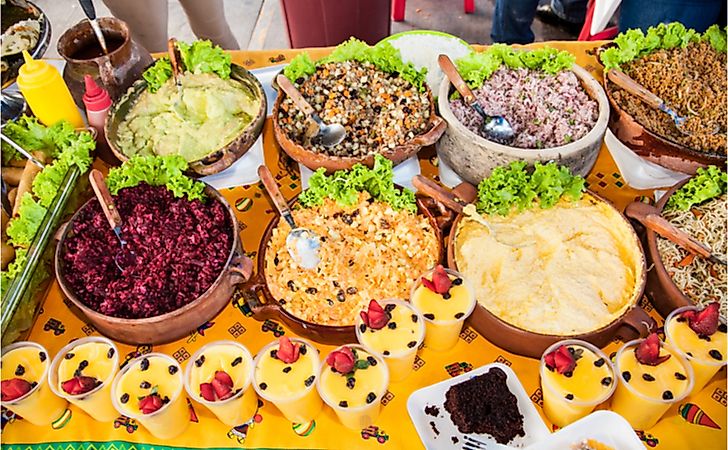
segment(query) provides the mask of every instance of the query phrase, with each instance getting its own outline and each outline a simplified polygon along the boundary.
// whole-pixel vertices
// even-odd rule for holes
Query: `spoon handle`
[[[175,82],[175,84],[179,84],[180,68],[178,54],[176,44],[176,39],[173,37],[168,40],[168,53],[173,74],[173,78]]]
[[[89,180],[104,213],[112,229],[116,230],[120,230],[122,222],[118,211],[114,203],[113,198],[105,182],[103,174],[98,169],[92,169],[89,175]]]
[[[443,187],[431,180],[421,175],[416,175],[412,180],[413,186],[426,195],[440,202],[450,209],[458,213],[462,213],[464,207],[467,203],[458,197],[451,191]]]
[[[79,0],[79,2],[86,16],[89,20],[94,20],[96,19],[96,15],[95,8],[93,4],[92,0]]]
[[[631,94],[636,96],[653,108],[660,109],[664,103],[662,99],[647,89],[632,78],[620,70],[612,69],[607,72],[608,79],[621,88]]]
[[[278,185],[269,169],[264,164],[258,167],[258,174],[265,188],[269,194],[272,200],[274,205],[278,210],[281,215],[288,223],[292,229],[296,227],[296,225],[287,202],[281,192]]]
[[[440,67],[443,72],[458,91],[463,97],[466,103],[471,104],[475,102],[475,98],[473,93],[467,84],[460,75],[456,67],[447,55],[441,54],[438,58],[438,62]]]
[[[311,117],[315,116],[315,110],[307,101],[300,92],[290,81],[285,75],[279,74],[276,79],[278,85],[291,99],[302,112],[307,116]]]

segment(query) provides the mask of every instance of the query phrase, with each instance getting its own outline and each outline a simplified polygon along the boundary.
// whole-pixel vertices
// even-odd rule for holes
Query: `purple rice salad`
[[[515,138],[507,145],[527,149],[545,149],[568,144],[585,136],[594,127],[599,114],[598,103],[587,94],[576,75],[570,69],[573,59],[568,53],[546,48],[533,51],[518,51],[506,46],[494,46],[485,52],[473,54],[457,61],[458,69],[471,87],[476,98],[487,114],[503,116],[514,128]],[[454,116],[470,130],[481,136],[482,118],[458,96],[449,101]]]

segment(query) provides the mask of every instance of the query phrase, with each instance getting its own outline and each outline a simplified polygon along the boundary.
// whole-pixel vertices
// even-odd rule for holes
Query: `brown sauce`
[[[104,55],[103,50],[95,37],[91,40],[83,47],[82,47],[71,55],[71,58],[79,60],[84,60],[93,59]],[[124,41],[124,38],[120,36],[113,36],[105,35],[106,44],[109,53],[111,53],[123,45]]]

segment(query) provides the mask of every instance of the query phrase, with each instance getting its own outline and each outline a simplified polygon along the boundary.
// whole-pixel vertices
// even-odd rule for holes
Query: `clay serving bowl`
[[[650,161],[672,170],[690,174],[694,174],[698,168],[710,165],[725,165],[726,156],[717,154],[698,151],[659,135],[647,129],[633,117],[621,108],[613,98],[612,93],[615,86],[605,76],[603,82],[607,97],[612,111],[609,122],[609,128],[618,139],[638,155]],[[597,49],[597,54],[612,45],[614,44],[609,44]],[[601,60],[597,59],[601,65]]]
[[[198,160],[189,162],[188,175],[193,176],[205,176],[218,173],[228,168],[248,151],[258,138],[262,131],[267,109],[266,97],[262,86],[255,76],[239,65],[232,64],[231,78],[253,93],[261,102],[258,112],[250,124],[231,142],[222,148],[213,151],[203,158]],[[147,83],[142,77],[132,85],[125,94],[115,101],[109,111],[105,126],[106,139],[114,155],[123,162],[129,159],[122,151],[118,145],[118,127],[125,119],[131,108],[139,97],[147,89]]]
[[[329,175],[335,171],[348,169],[359,162],[371,168],[374,163],[374,155],[363,157],[342,157],[316,153],[291,140],[281,127],[277,120],[281,103],[287,95],[273,82],[278,92],[277,98],[272,111],[274,133],[276,140],[282,149],[295,161],[314,171],[319,168],[324,168]],[[385,149],[379,153],[393,162],[395,166],[405,160],[417,154],[421,148],[435,143],[445,131],[447,124],[444,120],[435,114],[435,106],[430,88],[426,86],[428,97],[430,101],[430,116],[428,130],[405,143],[392,149]]]
[[[460,177],[475,186],[483,179],[489,176],[494,168],[515,161],[525,161],[531,166],[536,162],[546,163],[555,160],[559,165],[568,166],[572,173],[585,177],[594,165],[600,150],[607,127],[609,112],[609,106],[606,95],[598,82],[584,69],[577,65],[573,65],[572,70],[589,96],[597,102],[599,114],[596,122],[592,129],[582,138],[570,143],[556,147],[541,149],[524,149],[500,144],[486,139],[471,131],[455,117],[450,106],[449,99],[454,88],[446,77],[440,85],[438,95],[439,112],[449,125],[437,145],[438,154]]]
[[[280,320],[297,335],[323,344],[338,345],[357,342],[354,325],[346,326],[337,326],[317,324],[298,318],[286,310],[272,294],[268,288],[265,273],[265,265],[267,248],[280,217],[276,215],[268,225],[261,240],[257,255],[257,271],[246,284],[241,287],[242,298],[255,319],[262,321],[269,319]],[[417,198],[418,212],[425,215],[429,220],[436,234],[437,241],[440,243],[437,260],[441,261],[444,256],[444,249],[442,245],[442,233],[433,212],[426,205],[428,199]],[[288,202],[291,207],[295,205],[297,200],[298,195]]]
[[[646,335],[655,325],[654,321],[638,304],[644,291],[646,272],[644,253],[637,235],[632,230],[636,254],[641,255],[641,275],[632,297],[629,301],[630,307],[620,316],[604,327],[585,333],[573,335],[552,335],[533,332],[509,324],[490,312],[479,303],[468,320],[471,326],[493,344],[515,354],[539,359],[544,351],[553,344],[563,339],[581,339],[602,348],[618,335],[628,339],[637,335]],[[463,215],[457,215],[450,228],[447,252],[447,261],[450,268],[458,270],[454,249],[457,231]],[[457,196],[467,202],[474,201],[476,194],[474,186],[463,183],[454,190]],[[610,206],[622,219],[626,225],[632,229],[628,221],[609,202],[590,191],[586,191],[594,198]]]
[[[221,194],[212,187],[207,186],[204,193],[213,200],[222,203],[228,212],[234,238],[225,267],[212,285],[199,297],[181,308],[158,316],[142,319],[127,319],[108,316],[93,310],[80,301],[66,281],[62,255],[66,239],[72,231],[72,225],[82,209],[88,207],[91,200],[87,201],[73,216],[62,232],[55,256],[56,277],[65,296],[96,329],[113,340],[135,345],[168,343],[183,337],[218,314],[230,300],[237,284],[248,280],[253,269],[251,260],[244,254],[239,234],[238,223],[233,210]]]

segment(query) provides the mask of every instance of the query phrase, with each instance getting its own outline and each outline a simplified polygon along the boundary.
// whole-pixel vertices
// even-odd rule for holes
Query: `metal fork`
[[[486,449],[489,447],[487,442],[476,439],[469,436],[465,436],[464,438],[467,442],[463,444],[463,450],[481,450]]]

